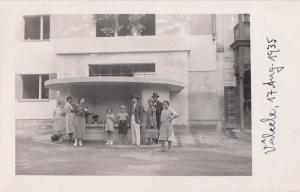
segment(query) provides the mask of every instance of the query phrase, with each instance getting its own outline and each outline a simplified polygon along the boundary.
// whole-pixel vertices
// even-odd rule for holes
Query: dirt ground
[[[156,144],[152,145],[144,145],[139,147],[128,145],[120,145],[106,146],[103,141],[88,141],[84,142],[84,146],[78,147],[73,147],[66,141],[62,143],[56,144],[51,143],[49,139],[49,132],[45,130],[36,131],[36,128],[28,129],[16,128],[16,175],[115,175],[124,176],[128,175],[153,176],[155,175],[160,176],[248,176],[252,174],[251,143],[224,136],[217,136],[213,134],[198,133],[197,135],[189,136],[190,135],[177,137],[179,142],[175,143],[171,152],[160,152],[160,145]]]

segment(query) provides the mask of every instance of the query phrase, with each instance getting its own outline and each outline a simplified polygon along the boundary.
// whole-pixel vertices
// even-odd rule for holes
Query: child
[[[52,141],[57,141],[62,142],[62,138],[64,134],[65,136],[66,130],[66,122],[65,118],[66,112],[64,106],[65,108],[65,104],[63,100],[58,100],[57,102],[57,106],[54,112],[53,117],[53,136],[51,137]]]
[[[106,145],[111,144],[109,145],[113,145],[113,141],[112,136],[114,129],[114,120],[116,119],[114,113],[113,115],[113,110],[110,108],[107,109],[106,119],[105,126],[105,130],[107,133],[108,141],[107,139]]]
[[[119,133],[121,137],[120,136],[121,142],[119,143],[124,144],[128,144],[127,137],[128,122],[129,116],[127,112],[126,111],[126,107],[124,105],[120,106],[120,108],[121,111],[122,112],[118,113],[117,117],[119,122]]]
[[[168,144],[168,151],[170,151],[172,142],[174,139],[174,129],[172,124],[172,120],[178,117],[178,115],[174,110],[169,107],[169,102],[165,100],[164,102],[163,100],[163,108],[164,108],[161,114],[161,124],[160,131],[159,140],[162,144],[162,150],[163,152],[166,151],[165,147],[165,143],[167,140]]]

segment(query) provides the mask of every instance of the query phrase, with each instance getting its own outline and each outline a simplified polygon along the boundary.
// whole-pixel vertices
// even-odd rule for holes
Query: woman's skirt
[[[53,134],[62,135],[64,135],[66,132],[66,122],[65,117],[61,116],[62,117],[55,117],[53,123]]]
[[[66,133],[73,133],[74,131],[74,114],[70,113],[71,114],[67,113],[66,118]]]
[[[84,135],[86,122],[85,123],[85,118],[74,117],[74,130],[73,135],[74,139],[83,139]]]
[[[162,141],[174,141],[175,137],[174,134],[174,130],[173,125],[169,122],[163,122],[161,125],[160,129],[159,140]]]

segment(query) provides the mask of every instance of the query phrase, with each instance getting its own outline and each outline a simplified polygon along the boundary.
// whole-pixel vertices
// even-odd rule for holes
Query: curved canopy
[[[143,85],[152,86],[158,86],[163,87],[169,90],[170,91],[179,91],[183,89],[184,87],[183,83],[179,81],[170,80],[166,79],[155,78],[143,77],[122,77],[102,76],[99,76],[95,77],[85,77],[65,78],[51,79],[46,81],[45,83],[45,87],[51,89],[60,91],[64,89],[66,86],[73,85],[83,85],[81,86],[90,85],[113,85],[120,86],[124,85],[129,86]]]

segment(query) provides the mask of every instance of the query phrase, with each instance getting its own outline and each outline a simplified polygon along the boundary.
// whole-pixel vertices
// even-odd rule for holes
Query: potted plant
[[[145,18],[145,14],[132,14],[128,17],[129,23],[128,27],[131,31],[131,35],[136,36],[140,36],[143,30],[143,29],[147,28],[145,26],[141,24],[141,20],[144,16]]]
[[[104,36],[111,37],[116,37],[123,26],[118,24],[118,14],[98,14],[93,16],[96,21],[96,22],[99,25],[96,25],[102,28],[100,30],[106,35]]]

